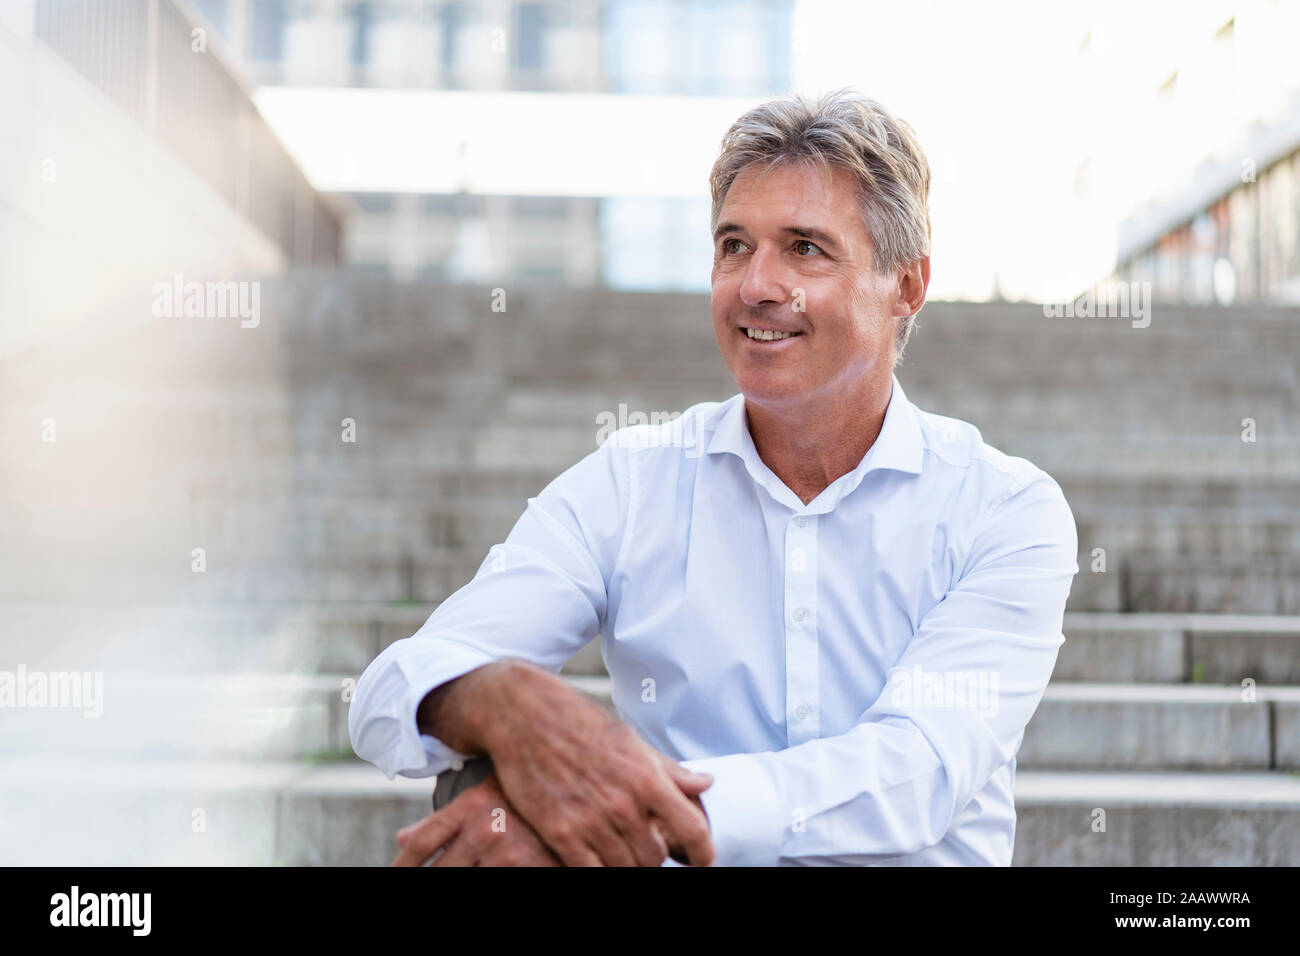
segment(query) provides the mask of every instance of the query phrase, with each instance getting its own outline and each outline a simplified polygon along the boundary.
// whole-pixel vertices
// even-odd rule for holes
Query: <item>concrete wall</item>
[[[35,0],[19,0],[0,5],[0,357],[16,354],[30,346],[74,335],[83,340],[132,328],[149,318],[153,284],[179,274],[198,281],[249,279],[284,272],[285,257],[281,250],[79,73],[35,39]]]

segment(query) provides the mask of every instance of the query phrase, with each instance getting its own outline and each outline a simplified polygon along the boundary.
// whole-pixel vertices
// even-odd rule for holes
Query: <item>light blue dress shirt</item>
[[[532,498],[505,542],[492,548],[473,580],[443,602],[415,635],[390,645],[365,669],[350,707],[349,730],[354,750],[392,777],[436,775],[464,758],[416,728],[415,711],[430,689],[495,659],[519,656],[554,672],[598,633],[618,714],[658,750],[716,779],[701,798],[711,823],[717,865],[1010,865],[1013,845],[1015,755],[1055,665],[1070,582],[1078,570],[1075,521],[1057,482],[1033,464],[990,448],[969,423],[921,411],[907,399],[896,378],[882,430],[860,463],[805,505],[760,459],[748,429],[743,396],[694,406],[668,424],[626,427]]]

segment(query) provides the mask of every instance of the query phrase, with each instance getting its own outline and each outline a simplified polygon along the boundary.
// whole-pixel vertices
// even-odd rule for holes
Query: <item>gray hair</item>
[[[875,101],[845,87],[811,100],[798,93],[764,103],[743,114],[726,132],[710,175],[712,202],[710,232],[717,226],[725,196],[737,176],[754,163],[764,163],[763,173],[781,164],[812,163],[825,171],[833,165],[849,171],[858,183],[863,219],[874,245],[874,267],[882,276],[930,254],[930,223],[928,203],[931,176],[929,165],[912,128]],[[895,342],[897,363],[913,330],[916,316],[912,314],[900,323]]]

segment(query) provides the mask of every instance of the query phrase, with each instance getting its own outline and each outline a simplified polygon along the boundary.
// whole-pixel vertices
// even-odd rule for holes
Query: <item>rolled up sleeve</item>
[[[491,549],[472,580],[445,600],[414,635],[395,642],[375,657],[361,676],[347,717],[353,750],[389,776],[428,777],[454,766],[467,755],[456,753],[434,737],[419,733],[415,718],[420,703],[432,689],[494,660],[520,657],[555,673],[605,626],[608,581],[622,548],[628,520],[628,448],[617,441],[608,442],[558,477],[531,500],[505,541]]]

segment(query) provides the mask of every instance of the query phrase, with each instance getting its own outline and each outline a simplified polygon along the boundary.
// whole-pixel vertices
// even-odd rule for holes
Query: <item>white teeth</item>
[[[770,341],[792,337],[799,333],[784,332],[764,330],[758,330],[747,327],[746,332],[749,338],[761,341]]]

